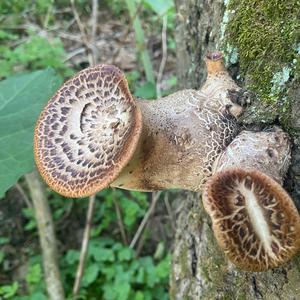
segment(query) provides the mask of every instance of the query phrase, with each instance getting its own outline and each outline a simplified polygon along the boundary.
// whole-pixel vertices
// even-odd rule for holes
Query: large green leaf
[[[13,76],[5,80],[0,82],[0,198],[3,196],[7,189],[13,185],[22,175],[32,170],[34,165],[33,154],[33,134],[34,126],[38,116],[46,102],[50,98],[61,83],[60,77],[51,69],[36,71],[31,73]]]

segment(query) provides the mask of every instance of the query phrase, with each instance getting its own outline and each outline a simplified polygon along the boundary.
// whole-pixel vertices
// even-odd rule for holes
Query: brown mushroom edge
[[[53,190],[67,197],[83,197],[91,195],[108,186],[118,175],[134,154],[142,129],[142,117],[141,112],[130,92],[126,78],[118,68],[108,65],[101,65],[85,69],[66,82],[49,101],[37,121],[34,133],[34,156],[37,167],[42,177]]]
[[[291,198],[286,192],[277,182],[261,172],[256,170],[246,170],[235,168],[216,173],[206,184],[203,195],[203,199],[204,207],[211,218],[213,226],[213,230],[218,243],[224,251],[226,256],[238,267],[243,270],[256,272],[263,271],[274,268],[290,260],[298,251],[300,247],[300,218],[297,210]]]

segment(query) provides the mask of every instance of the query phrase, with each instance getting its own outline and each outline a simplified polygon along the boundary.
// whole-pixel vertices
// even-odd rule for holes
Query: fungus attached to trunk
[[[68,197],[74,197],[90,195],[102,189],[115,179],[134,153],[141,131],[141,113],[129,91],[127,82],[120,70],[113,66],[102,65],[97,67],[89,68],[80,72],[74,77],[65,83],[50,100],[40,116],[36,125],[34,139],[34,154],[37,166],[42,176],[49,186],[59,193]]]
[[[218,242],[232,261],[243,269],[259,271],[274,267],[286,261],[299,249],[300,219],[291,199],[280,185],[286,172],[290,157],[290,145],[286,134],[280,129],[262,133],[242,132],[238,137],[238,124],[237,119],[242,113],[240,102],[247,102],[244,92],[235,83],[225,69],[221,53],[217,52],[208,55],[206,59],[208,74],[206,82],[200,90],[183,90],[155,101],[136,100],[131,96],[125,76],[114,66],[102,65],[84,70],[65,83],[50,100],[40,116],[35,129],[34,146],[36,164],[42,176],[51,188],[59,193],[69,197],[81,197],[93,194],[110,185],[130,190],[151,191],[172,188],[180,188],[201,192],[204,184],[215,173],[206,185],[204,196],[204,206],[212,218],[213,226]]]
[[[238,135],[216,162],[215,169],[215,175],[207,182],[203,196],[203,203],[212,220],[215,237],[229,259],[241,269],[249,271],[264,271],[277,266],[289,260],[300,249],[300,218],[297,210],[292,200],[281,185],[290,160],[290,145],[287,135],[281,130],[277,128],[271,132],[261,132],[257,133],[245,131]]]
[[[154,101],[134,100],[129,91],[125,77],[116,67],[103,65],[81,71],[73,78],[65,83],[44,109],[37,123],[35,133],[35,158],[39,171],[51,188],[66,196],[79,197],[90,195],[109,185],[126,189],[145,191],[151,191],[169,188],[181,188],[200,191],[204,182],[211,176],[214,161],[237,134],[237,122],[236,118],[241,111],[239,104],[231,102],[228,91],[240,89],[226,72],[221,55],[207,58],[208,78],[204,86],[204,92],[195,90],[183,90]]]

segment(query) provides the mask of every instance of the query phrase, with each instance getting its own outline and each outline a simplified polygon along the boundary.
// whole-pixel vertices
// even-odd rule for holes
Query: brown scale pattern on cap
[[[59,193],[69,197],[79,197],[91,195],[105,187],[117,177],[123,167],[129,161],[135,150],[141,131],[141,113],[130,93],[127,82],[122,72],[117,67],[106,65],[100,65],[82,71],[64,84],[50,100],[42,112],[36,124],[34,139],[34,153],[37,166],[42,176],[49,186]]]
[[[219,244],[229,259],[236,265],[242,269],[248,271],[264,271],[268,269],[273,268],[289,260],[300,249],[300,218],[291,198],[279,184],[269,177],[258,171],[254,170],[228,169],[213,176],[207,184],[203,196],[204,206],[212,220],[214,233]]]

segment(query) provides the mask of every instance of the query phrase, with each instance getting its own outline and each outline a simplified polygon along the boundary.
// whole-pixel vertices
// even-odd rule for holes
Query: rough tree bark
[[[174,245],[172,272],[170,280],[170,298],[180,300],[189,299],[193,300],[204,299],[300,299],[300,259],[299,255],[290,262],[281,267],[262,273],[253,273],[240,271],[227,260],[217,244],[212,231],[210,220],[203,208],[201,201],[201,195],[186,192],[184,203],[177,221],[177,230]],[[219,0],[176,0],[178,23],[176,30],[177,37],[178,71],[179,82],[182,87],[197,88],[202,84],[206,76],[203,62],[203,58],[206,52],[218,48],[221,33],[221,29],[225,8],[224,2]],[[288,176],[286,187],[294,199],[298,208],[300,191],[299,185],[300,171],[300,157],[297,142],[300,131],[300,119],[299,86],[295,83],[290,90],[290,108],[285,112],[284,119],[289,119],[288,126],[292,130],[295,143],[292,155],[292,164]],[[265,115],[270,112],[266,111],[260,114]],[[249,119],[247,124],[255,122]],[[274,119],[268,123],[273,124]]]

